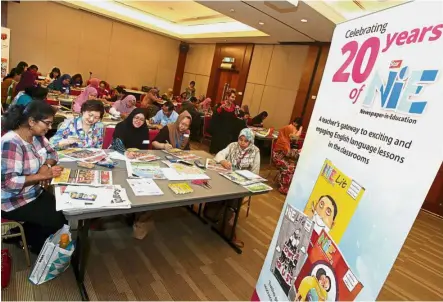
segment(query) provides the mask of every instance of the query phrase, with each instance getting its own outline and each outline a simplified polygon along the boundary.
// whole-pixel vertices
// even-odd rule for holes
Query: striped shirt
[[[24,186],[26,176],[36,174],[45,162],[49,159],[53,159],[57,161],[58,157],[56,152],[50,145],[47,139],[43,136],[34,136],[32,145],[25,141],[14,131],[9,131],[1,139],[2,154],[1,167],[1,210],[8,212],[23,206],[37,198],[42,193],[42,187],[38,184],[28,186]]]

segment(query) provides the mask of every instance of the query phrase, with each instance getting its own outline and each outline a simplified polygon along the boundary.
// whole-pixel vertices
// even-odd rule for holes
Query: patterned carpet
[[[238,236],[246,244],[242,255],[237,254],[206,225],[202,224],[198,219],[183,208],[155,211],[153,228],[145,240],[139,241],[131,238],[132,230],[116,217],[106,220],[106,231],[91,233],[91,250],[86,277],[86,284],[90,300],[249,300],[252,293],[284,202],[285,197],[275,191],[269,194],[253,198],[249,217],[246,217],[246,207],[243,206],[238,228]],[[383,300],[443,300],[443,220],[421,211],[378,299]],[[11,282],[8,288],[2,291],[2,300],[80,300],[77,288],[71,268],[54,280],[39,286],[32,285],[28,280],[29,270],[26,266],[23,251],[10,247],[13,260],[13,270]],[[265,164],[261,175],[268,175]]]

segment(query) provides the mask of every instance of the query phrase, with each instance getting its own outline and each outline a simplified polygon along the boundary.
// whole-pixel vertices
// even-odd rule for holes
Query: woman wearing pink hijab
[[[113,105],[109,112],[113,115],[117,115],[119,113],[122,118],[125,118],[137,107],[135,106],[136,100],[135,96],[131,95],[127,95],[124,99],[116,101]]]
[[[207,98],[199,104],[200,109],[206,112],[207,111],[210,109],[212,101],[210,98]]]
[[[96,78],[92,78],[88,80],[87,85],[95,88],[96,89],[100,88],[99,87],[100,81],[100,79]]]
[[[77,97],[74,101],[74,102],[72,106],[74,112],[79,113],[80,113],[82,104],[86,102],[87,100],[94,99],[96,98],[98,93],[97,92],[96,88],[95,88],[91,86],[87,86],[83,92],[79,95]]]

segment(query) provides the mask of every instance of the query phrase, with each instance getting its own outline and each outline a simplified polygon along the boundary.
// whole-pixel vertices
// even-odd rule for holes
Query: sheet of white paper
[[[262,177],[256,174],[251,172],[248,170],[236,170],[235,172],[244,177],[248,179],[261,179]]]
[[[74,162],[77,160],[67,157],[62,157],[64,158],[59,158],[59,162]]]
[[[120,160],[126,160],[126,157],[122,154],[116,151],[112,151],[114,152],[110,152],[108,155],[111,159]]]
[[[161,195],[165,194],[162,191],[155,182],[154,180],[145,178],[141,178],[139,179],[127,179],[127,181],[131,187],[133,191],[136,196],[150,196]]]

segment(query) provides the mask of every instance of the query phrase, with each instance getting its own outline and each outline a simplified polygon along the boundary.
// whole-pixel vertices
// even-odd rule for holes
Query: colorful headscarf
[[[241,148],[238,142],[232,143],[228,146],[229,150],[228,155],[226,159],[232,164],[235,169],[246,169],[250,170],[253,166],[254,161],[257,155],[260,151],[254,144],[254,140],[255,136],[253,131],[249,128],[245,128],[240,131],[239,138],[243,136],[249,141],[249,145],[244,149]]]
[[[88,86],[87,86],[83,92],[79,95],[77,97],[74,101],[73,107],[73,111],[79,113],[80,113],[81,109],[81,106],[88,100],[90,95],[97,96],[97,91],[94,87]]]
[[[244,136],[250,143],[250,145],[252,144],[253,146],[254,142],[255,136],[253,131],[249,128],[246,128],[242,129],[238,137]]]
[[[113,106],[117,111],[123,114],[128,114],[132,112],[136,107],[135,105],[131,107],[128,107],[128,104],[132,102],[136,101],[136,100],[135,96],[131,95],[127,95],[124,99],[116,101]]]

